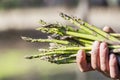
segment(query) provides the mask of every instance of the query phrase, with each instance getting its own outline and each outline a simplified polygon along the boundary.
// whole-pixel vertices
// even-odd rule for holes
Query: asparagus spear
[[[84,30],[90,33],[91,34],[95,35],[99,38],[101,38],[106,39],[104,38],[114,41],[120,41],[118,39],[110,35],[96,27],[96,26],[88,24],[89,23],[82,21],[84,20],[78,19],[76,19],[69,16],[63,13],[60,13],[60,16],[65,19],[76,25],[80,27]]]
[[[49,39],[35,39],[28,37],[22,37],[22,39],[31,42],[49,42],[50,44],[49,48],[47,49],[39,49],[40,53],[41,54],[29,56],[25,57],[28,59],[39,58],[46,61],[58,64],[62,64],[75,63],[75,57],[78,50],[81,49],[85,50],[87,54],[87,59],[90,60],[90,52],[92,43],[96,40],[99,41],[103,42],[104,41],[108,43],[108,48],[109,46],[110,52],[111,52],[115,53],[119,55],[120,53],[120,44],[119,46],[120,42],[118,37],[120,37],[120,34],[116,33],[115,34],[111,33],[109,34],[105,32],[104,32],[100,29],[95,26],[89,24],[80,19],[73,17],[71,17],[65,14],[61,13],[60,16],[66,20],[67,20],[79,27],[80,28],[75,29],[71,26],[67,25],[63,25],[59,23],[52,24],[48,24],[48,23],[42,20],[40,20],[40,24],[41,22],[42,26],[36,29],[39,30],[45,33],[47,33],[51,35],[47,38]]]
[[[70,44],[68,43],[70,42],[61,40],[51,39],[34,39],[27,37],[22,37],[22,39],[30,42],[52,42],[62,44]]]

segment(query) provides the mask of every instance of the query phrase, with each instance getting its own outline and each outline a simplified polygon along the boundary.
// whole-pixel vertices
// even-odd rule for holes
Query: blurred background
[[[79,17],[86,21],[99,27],[102,28],[107,25],[108,26],[112,27],[114,31],[119,32],[120,30],[120,4],[120,0],[0,0],[0,80],[89,80],[97,80],[110,80],[110,79],[97,72],[93,72],[81,73],[78,69],[76,65],[77,64],[71,64],[61,65],[51,64],[47,62],[41,61],[38,59],[28,60],[24,59],[24,56],[29,55],[39,54],[38,50],[36,49],[41,48],[47,48],[48,44],[46,43],[29,43],[24,41],[19,37],[24,36],[28,36],[38,38],[38,37],[45,38],[47,37],[47,35],[35,30],[35,28],[39,27],[39,20],[42,19],[48,22],[53,23],[57,21],[58,22],[65,24],[69,24],[70,23],[64,21],[63,19],[59,17],[59,12],[63,12],[67,14]]]

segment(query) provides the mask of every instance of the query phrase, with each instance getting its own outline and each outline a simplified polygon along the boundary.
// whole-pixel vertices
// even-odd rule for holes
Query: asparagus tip
[[[70,19],[70,16],[67,15],[61,12],[59,15],[63,18],[67,20]]]
[[[32,38],[22,36],[21,38],[26,41],[31,41]]]
[[[27,39],[27,37],[21,36],[22,39],[25,40]]]
[[[40,21],[39,19],[39,23],[43,25],[48,24],[46,22],[41,19]]]
[[[25,56],[25,59],[32,59],[34,57],[30,56]]]
[[[30,56],[25,56],[25,59],[32,59],[42,57],[38,55],[32,55]]]
[[[41,30],[41,28],[39,27],[34,30]]]

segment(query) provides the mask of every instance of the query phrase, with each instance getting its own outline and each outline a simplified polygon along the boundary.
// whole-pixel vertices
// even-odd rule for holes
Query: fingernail
[[[95,41],[93,44],[92,49],[92,54],[95,53],[97,53],[98,49],[99,51],[100,42],[99,41]]]
[[[94,47],[98,47],[100,43],[99,41],[95,41],[93,44]]]
[[[107,32],[107,33],[111,32],[115,32],[108,26],[105,26],[103,29],[103,31]]]
[[[114,54],[110,54],[110,59],[112,60],[116,60],[116,56]]]
[[[107,48],[107,43],[106,42],[102,42],[100,45],[100,48],[104,49]]]

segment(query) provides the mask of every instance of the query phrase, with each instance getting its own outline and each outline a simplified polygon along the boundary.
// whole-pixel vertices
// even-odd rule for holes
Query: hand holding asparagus
[[[86,59],[86,55],[84,51],[82,50],[78,51],[77,57],[76,60],[78,66],[80,71],[83,72],[89,71],[96,70],[100,72],[106,76],[114,79],[119,79],[120,73],[118,64],[119,60],[116,59],[120,59],[118,55],[117,57],[114,53],[108,54],[110,53],[108,49],[108,45],[104,42],[100,43],[99,41],[95,41],[93,44],[92,49],[91,58],[91,62],[87,62]],[[104,27],[103,30],[107,32],[111,32],[114,30],[112,30],[108,27]]]
[[[97,40],[98,41],[102,42],[106,42],[108,45],[109,51],[119,55],[120,53],[119,48],[120,50],[120,34],[116,33],[107,33],[105,32],[93,25],[91,25],[84,21],[78,18],[69,16],[63,13],[60,13],[60,16],[64,19],[70,22],[76,26],[76,28],[71,27],[73,26],[67,25],[63,25],[59,23],[52,24],[48,24],[48,23],[42,20],[39,22],[43,25],[40,27],[36,29],[39,30],[43,32],[43,33],[47,33],[51,36],[48,36],[48,39],[35,39],[27,37],[22,37],[22,39],[23,39],[30,42],[46,42],[50,43],[50,45],[48,49],[39,49],[40,53],[41,54],[29,56],[25,57],[28,59],[39,58],[42,60],[46,60],[46,61],[58,64],[62,64],[75,63],[76,61],[76,54],[78,50],[83,50],[85,51],[87,56],[86,56],[88,61],[90,61],[91,51],[93,42]]]

